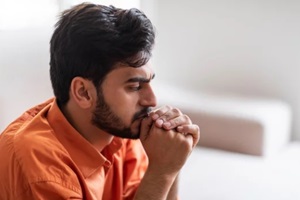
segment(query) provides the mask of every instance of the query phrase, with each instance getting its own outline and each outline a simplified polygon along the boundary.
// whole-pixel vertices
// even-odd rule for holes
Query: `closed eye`
[[[133,91],[138,91],[142,89],[142,85],[144,84],[148,84],[146,83],[150,84],[148,83],[154,78],[155,74],[154,73],[150,79],[149,79],[142,77],[135,77],[131,78],[126,81],[127,83],[131,83],[132,84],[133,82],[133,85],[129,86],[128,88]]]
[[[138,91],[142,89],[142,84],[140,83],[134,83],[136,84],[131,84],[127,85],[128,92],[129,91]]]
[[[131,87],[130,88],[134,91],[138,91],[142,88],[140,84],[139,86]]]

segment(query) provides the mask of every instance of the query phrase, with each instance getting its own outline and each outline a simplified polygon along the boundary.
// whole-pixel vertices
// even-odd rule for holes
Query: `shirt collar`
[[[105,152],[106,151],[110,153],[109,159],[99,152],[73,127],[64,116],[57,104],[56,99],[54,99],[47,116],[50,125],[53,129],[56,136],[61,143],[68,152],[73,160],[79,168],[84,176],[87,178],[96,171],[99,167],[104,166],[109,167],[111,163],[111,156],[117,151],[121,148],[123,142],[121,138],[114,137],[113,141],[105,148]]]

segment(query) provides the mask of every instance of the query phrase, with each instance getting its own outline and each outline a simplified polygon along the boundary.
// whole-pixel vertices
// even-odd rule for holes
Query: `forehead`
[[[105,81],[114,82],[125,82],[129,79],[136,77],[147,79],[149,79],[149,80],[153,77],[154,73],[150,63],[148,63],[144,65],[136,68],[124,65],[121,65],[121,64],[118,66],[113,70],[107,74]]]

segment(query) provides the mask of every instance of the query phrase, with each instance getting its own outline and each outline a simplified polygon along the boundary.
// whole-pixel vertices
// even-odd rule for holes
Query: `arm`
[[[193,142],[193,133],[197,139],[199,136],[199,129],[191,134],[182,134],[178,132],[174,129],[168,130],[156,126],[150,116],[149,118],[144,119],[141,126],[141,134],[140,138],[149,160],[149,166],[139,186],[134,199],[137,200],[141,199],[146,200],[165,200],[169,194],[169,198],[172,198],[177,195],[177,180],[174,184],[174,182],[180,170],[186,161],[187,158],[191,152],[194,145]],[[183,127],[185,133],[188,128],[185,128]]]
[[[178,178],[178,174],[174,182],[173,183],[171,188],[169,192],[168,193],[167,200],[176,200],[178,196],[178,185],[179,181]]]
[[[173,182],[174,182],[174,176],[170,176],[161,174],[156,172],[156,171],[147,170],[147,171],[142,180],[136,193],[134,200],[165,200],[169,192]]]
[[[193,147],[198,143],[200,135],[200,131],[198,126],[192,123],[189,117],[183,114],[182,113],[179,109],[170,107],[171,106],[164,106],[150,113],[150,116],[152,120],[156,127],[166,130],[175,130],[181,133],[188,134],[190,134],[193,138]],[[177,175],[171,186],[171,187],[168,192],[167,199],[168,200],[173,200],[177,199],[178,195],[178,175]],[[148,125],[150,128],[150,121]]]
[[[173,108],[169,106],[164,106],[152,112],[150,115],[153,121],[155,121],[155,125],[160,128],[162,128],[166,130],[176,129],[176,131],[183,133],[189,133],[193,135],[194,132],[194,134],[193,138],[194,142],[193,146],[198,143],[199,137],[197,135],[199,131],[199,127],[197,125],[193,125],[191,121],[188,116],[184,115],[181,111],[175,108]],[[167,200],[173,200],[178,199],[178,188],[179,180],[178,176],[177,176],[168,194]]]
[[[135,200],[139,200],[139,196],[143,196],[144,197],[140,199],[161,199],[172,200],[176,200],[178,196],[178,175],[175,179],[175,181],[171,176],[170,178],[159,175],[158,174],[156,178],[151,172],[147,172],[149,173],[146,173],[140,185],[138,190],[139,194],[137,192]],[[173,182],[171,186],[170,187],[171,182]],[[164,197],[167,195],[167,198]],[[143,183],[144,185],[141,184]]]

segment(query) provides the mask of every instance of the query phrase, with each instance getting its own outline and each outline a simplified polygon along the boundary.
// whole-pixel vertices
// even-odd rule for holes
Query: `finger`
[[[199,126],[195,124],[190,124],[192,125],[184,125],[177,127],[177,131],[186,135],[189,135],[193,137],[193,147],[196,146],[200,139],[200,130]]]
[[[173,119],[182,115],[182,113],[179,109],[175,108],[170,108],[169,110],[159,117],[159,119],[161,119],[165,122],[169,121],[169,120]]]
[[[140,140],[142,141],[146,140],[148,136],[153,123],[153,119],[152,121],[151,117],[147,116],[149,117],[144,118],[141,123],[140,134]]]
[[[149,114],[151,116],[152,120],[156,120],[163,115],[169,110],[172,108],[169,106],[164,106],[162,107],[161,107],[153,111]]]
[[[194,140],[192,136],[188,134],[186,135],[185,136],[186,140],[187,139],[190,146],[190,147],[194,148]]]
[[[186,115],[181,115],[177,117],[169,120],[170,121],[163,122],[162,127],[167,130],[170,130],[179,126],[184,125],[192,124],[192,122],[188,116]]]
[[[162,128],[164,123],[166,123],[165,125],[165,129],[170,130],[172,126],[169,121],[174,119],[182,115],[181,111],[179,109],[170,107],[171,106],[167,106],[160,108],[161,109],[155,111],[151,116],[154,121],[155,119],[155,125],[160,128]],[[177,127],[180,124],[177,123]],[[183,116],[186,117],[188,116]],[[184,122],[183,124],[185,124]],[[176,126],[175,127],[172,128],[175,128]],[[178,122],[178,119],[177,120]]]

